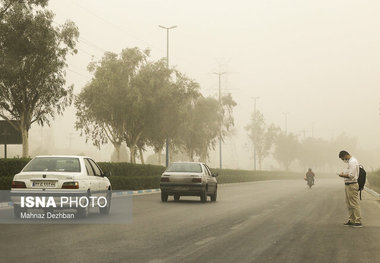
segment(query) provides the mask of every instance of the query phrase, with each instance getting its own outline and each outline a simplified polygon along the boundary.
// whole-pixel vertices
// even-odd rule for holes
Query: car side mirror
[[[212,174],[213,177],[217,177],[218,175],[218,173],[216,173]]]
[[[111,172],[109,171],[103,173],[103,177],[110,177],[111,176]]]

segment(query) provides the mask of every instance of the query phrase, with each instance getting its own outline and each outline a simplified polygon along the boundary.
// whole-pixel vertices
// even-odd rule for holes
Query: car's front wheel
[[[99,210],[100,214],[109,214],[111,206],[111,202],[112,196],[110,192],[107,194],[106,201],[106,206],[102,207],[99,207]]]
[[[200,201],[204,203],[207,201],[207,195],[206,190],[203,190],[201,193],[200,197]]]
[[[163,202],[167,202],[168,200],[168,194],[163,191],[161,191],[161,201]]]
[[[212,196],[211,194],[211,201],[215,202],[217,198],[217,188]]]

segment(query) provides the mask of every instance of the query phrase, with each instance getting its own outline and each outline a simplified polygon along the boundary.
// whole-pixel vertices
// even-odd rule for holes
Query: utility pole
[[[167,32],[167,69],[169,69],[169,30],[173,29],[177,27],[175,24],[175,26],[167,27],[159,25],[159,27],[166,30]],[[166,138],[166,167],[168,167],[169,163],[169,138]]]
[[[257,100],[261,97],[252,97],[252,98],[254,101],[254,114],[256,114],[256,104]]]
[[[306,129],[304,129],[302,130],[303,136],[304,141],[306,137]]]
[[[258,98],[259,100],[259,97],[252,97],[252,98],[254,101],[254,121],[258,121],[256,119],[256,103]],[[254,171],[256,171],[256,165],[257,161],[256,160],[256,150],[255,143],[253,143],[254,157]]]
[[[220,127],[219,144],[219,158],[220,164],[219,168],[222,169],[222,150],[221,133],[221,127]],[[219,81],[219,103],[221,106],[221,76],[227,73],[225,72],[214,72],[214,74],[218,75]]]

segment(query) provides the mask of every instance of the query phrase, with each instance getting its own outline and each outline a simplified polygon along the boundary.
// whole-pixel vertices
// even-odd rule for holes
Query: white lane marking
[[[267,215],[274,210],[273,208],[269,208],[264,210],[260,213],[258,214],[256,214],[249,216],[249,220],[255,220],[259,218]],[[231,230],[235,230],[250,222],[247,220],[244,221],[235,225],[230,228]]]
[[[216,239],[216,237],[209,237],[207,238],[206,238],[202,240],[195,243],[196,245],[201,246],[212,241]]]
[[[239,228],[245,224],[246,222],[245,221],[243,222],[233,226],[229,229],[234,230],[235,230]]]
[[[368,192],[376,197],[380,197],[380,194],[373,190],[367,187],[363,188],[367,191],[365,192]]]

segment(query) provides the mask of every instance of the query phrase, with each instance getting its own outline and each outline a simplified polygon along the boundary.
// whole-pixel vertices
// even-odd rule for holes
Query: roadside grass
[[[367,174],[367,186],[378,193],[380,193],[380,170],[378,171],[372,172]]]

